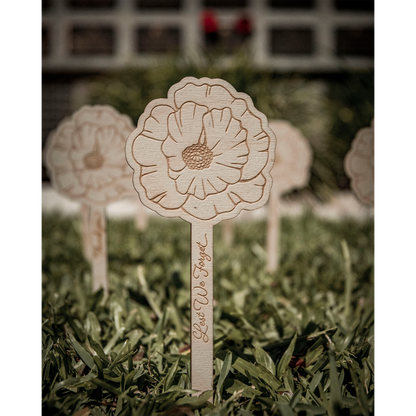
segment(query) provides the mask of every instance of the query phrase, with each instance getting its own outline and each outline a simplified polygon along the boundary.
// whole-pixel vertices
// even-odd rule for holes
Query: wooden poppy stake
[[[82,237],[85,257],[92,263],[92,291],[98,290],[101,286],[107,296],[109,288],[107,269],[106,225],[105,212],[106,205],[134,192],[131,182],[131,172],[125,161],[125,140],[134,127],[130,118],[120,114],[113,108],[109,106],[84,106],[76,112],[69,118],[63,120],[48,138],[46,153],[46,162],[51,178],[52,184],[57,191],[66,196],[81,203]]]
[[[280,259],[280,205],[281,195],[294,189],[306,186],[309,180],[310,174],[310,168],[312,161],[312,151],[308,141],[297,128],[287,121],[283,120],[271,120],[269,124],[270,127],[277,137],[278,145],[276,149],[275,162],[271,173],[273,180],[273,186],[271,192],[268,210],[267,245],[267,271],[274,272],[278,270]]]
[[[253,210],[264,205],[268,198],[271,186],[270,171],[273,165],[276,142],[273,132],[269,129],[266,117],[255,108],[249,95],[237,92],[226,80],[187,77],[169,89],[167,98],[151,101],[139,119],[137,128],[131,133],[126,144],[127,161],[134,171],[133,182],[143,204],[164,217],[179,217],[191,223],[191,259],[190,268],[191,290],[191,382],[193,390],[204,391],[213,389],[213,226],[223,220],[233,218],[243,209]]]

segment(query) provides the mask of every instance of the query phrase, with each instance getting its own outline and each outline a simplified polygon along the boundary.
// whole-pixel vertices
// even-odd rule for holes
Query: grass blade
[[[295,334],[288,347],[278,363],[276,374],[277,378],[281,379],[283,374],[286,370],[292,357],[296,342],[297,338],[297,334]]]
[[[93,358],[69,333],[69,341],[72,345],[77,353],[80,359],[91,369],[93,368],[95,364]]]
[[[232,355],[231,351],[228,351],[223,364],[218,381],[217,386],[217,395],[221,401],[221,397],[222,389],[224,381],[228,374],[231,368],[232,360]]]

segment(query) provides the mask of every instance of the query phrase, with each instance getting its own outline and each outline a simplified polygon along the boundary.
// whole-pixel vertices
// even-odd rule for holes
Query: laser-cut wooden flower
[[[147,106],[134,131],[129,137],[126,148],[127,159],[134,172],[134,184],[141,197],[143,204],[164,216],[179,217],[190,222],[202,220],[214,224],[237,215],[243,209],[256,209],[266,202],[271,184],[270,170],[273,163],[274,149],[273,134],[268,127],[266,117],[256,109],[248,95],[236,92],[232,86],[223,80],[187,77],[169,90],[167,99],[154,100]]]
[[[46,149],[46,162],[54,188],[67,197],[81,202],[83,226],[83,240],[85,256],[92,262],[92,281],[93,291],[102,287],[106,295],[108,291],[105,210],[106,205],[134,193],[134,189],[131,181],[131,171],[125,159],[125,140],[134,128],[130,118],[117,112],[112,106],[84,106],[68,118],[63,120],[48,138]]]
[[[367,205],[374,205],[374,120],[371,121],[371,126],[360,129],[352,142],[351,148],[347,154],[344,161],[344,165],[347,175],[351,180],[351,186],[358,198]]]
[[[137,128],[130,135],[126,144],[127,161],[134,170],[133,182],[144,205],[165,217],[179,217],[191,223],[191,377],[192,389],[201,391],[212,390],[213,372],[213,226],[222,220],[232,218],[243,209],[253,210],[261,206],[267,201],[271,186],[270,172],[274,160],[276,140],[268,126],[266,117],[255,108],[249,96],[238,92],[225,80],[187,77],[169,89],[167,98],[154,100],[149,104],[139,119]]]
[[[46,152],[46,162],[52,178],[52,182],[59,192],[72,199],[91,205],[106,205],[117,200],[126,195],[132,194],[131,171],[125,160],[125,140],[134,128],[130,118],[117,112],[114,108],[107,106],[84,106],[68,118],[62,121],[55,131],[49,135]]]

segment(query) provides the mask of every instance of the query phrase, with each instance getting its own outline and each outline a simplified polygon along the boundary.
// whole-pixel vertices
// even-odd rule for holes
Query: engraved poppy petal
[[[94,204],[101,204],[105,202],[106,198],[105,191],[104,193],[101,189],[95,188],[91,189],[89,189],[87,194],[86,194],[88,199]]]
[[[196,176],[196,171],[194,171],[188,168],[186,168],[178,174],[177,173],[177,177],[175,181],[176,189],[182,194],[194,193],[193,190],[194,188],[190,189],[195,180]]]
[[[187,102],[179,110],[169,115],[168,120],[168,131],[170,136],[177,144],[177,148],[175,154],[181,154],[184,148],[194,143],[197,143],[202,133],[202,116],[208,111],[207,107],[196,104],[192,102]],[[174,156],[170,152],[167,156]]]
[[[85,122],[74,131],[74,142],[73,148],[78,152],[82,152],[85,154],[93,150],[93,147],[95,143],[95,137],[97,130],[97,125],[90,123]]]
[[[119,147],[120,149],[124,149],[119,144],[119,138],[114,126],[108,126],[98,127],[96,133],[96,138],[98,145],[100,151],[105,153],[109,152],[115,148]],[[112,152],[117,153],[118,152]]]
[[[354,175],[359,175],[366,174],[369,170],[369,166],[368,159],[359,154],[356,154],[354,158],[353,157],[350,163],[350,167]]]
[[[233,117],[240,119],[243,114],[247,111],[247,103],[242,99],[234,99],[231,104],[230,107]]]
[[[70,164],[71,164],[70,160],[68,156],[68,151],[58,147],[54,147],[50,150],[49,155],[49,162],[51,166],[55,169],[60,169],[66,167],[70,168]]]
[[[161,150],[163,142],[156,139],[151,136],[140,133],[133,142],[132,148],[133,150],[132,154],[135,161],[139,164],[145,166],[149,166],[153,165],[162,164],[166,167],[166,159]]]
[[[72,171],[61,171],[54,174],[54,179],[59,187],[65,192],[71,193],[71,195],[81,195],[84,191],[84,189],[79,182],[77,178]]]
[[[252,203],[259,201],[263,195],[264,191],[264,186],[266,182],[265,177],[261,174],[255,178],[249,181],[237,183],[228,187],[227,191],[233,199],[234,201],[236,195],[240,200],[245,202]]]
[[[206,178],[212,182],[213,178],[218,178],[228,184],[232,184],[238,182],[241,177],[241,170],[238,168],[230,166],[221,162],[217,162],[216,158],[214,158],[210,168],[207,171]]]
[[[139,178],[141,184],[145,191],[147,198],[152,201],[161,205],[166,208],[173,209],[179,208],[186,201],[187,195],[181,195],[176,189],[175,182],[167,175],[167,166],[165,160],[165,165],[142,167]]]
[[[152,137],[153,139],[162,141],[165,140],[168,135],[168,127],[167,120],[169,116],[174,110],[171,106],[165,105],[159,105],[152,109],[150,116],[146,120],[144,125],[143,134]]]
[[[220,85],[210,85],[206,84],[198,85],[191,83],[187,83],[186,85],[175,92],[174,97],[175,104],[179,109],[185,102],[192,101],[207,106],[210,110],[216,108],[224,108],[229,106],[234,99],[230,92]]]
[[[222,193],[218,194],[212,195],[207,196],[203,201],[193,196],[190,196],[186,203],[183,205],[182,209],[190,215],[198,219],[203,220],[209,220],[216,217],[219,213],[220,214],[232,211],[235,207],[235,204],[229,197],[226,193]]]
[[[361,190],[363,194],[369,193],[369,192],[373,190],[373,182],[370,178],[366,177],[361,177],[357,180],[357,184],[358,186]]]
[[[180,171],[186,166],[182,156],[182,152],[187,146],[182,143],[182,146],[175,141],[169,136],[164,142],[162,146],[162,150],[164,154],[168,159],[168,163],[170,168],[175,171]],[[178,151],[183,148],[180,152]]]

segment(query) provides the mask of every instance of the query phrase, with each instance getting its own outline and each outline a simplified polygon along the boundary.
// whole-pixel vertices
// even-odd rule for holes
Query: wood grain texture
[[[366,127],[359,130],[352,142],[351,147],[344,160],[344,165],[345,171],[351,182],[351,187],[360,201],[370,206],[374,206],[374,119],[372,119],[370,127]]]

